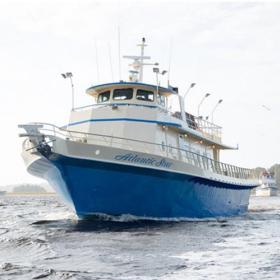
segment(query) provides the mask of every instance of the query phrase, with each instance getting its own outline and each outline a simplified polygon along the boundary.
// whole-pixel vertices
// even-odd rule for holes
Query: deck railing
[[[45,123],[33,123],[30,125],[41,126],[37,129],[44,135],[44,138],[50,142],[55,141],[56,137],[72,141],[107,146],[126,149],[141,152],[148,152],[155,155],[165,156],[169,158],[179,160],[208,171],[234,178],[245,179],[252,179],[257,177],[253,170],[239,167],[214,160],[213,159],[199,154],[192,151],[163,144],[134,139],[120,137],[108,135],[89,133],[69,130]],[[27,134],[22,134],[22,136],[37,136],[35,135],[31,135]],[[30,149],[30,147],[26,145],[25,149]],[[39,134],[38,136],[43,136]]]
[[[222,130],[223,129],[219,126],[213,123],[203,119],[200,117],[196,117],[188,113],[186,113],[186,120],[188,124],[189,127],[193,129],[201,132],[206,137],[218,142],[221,142]]]
[[[221,141],[222,129],[221,127],[215,124],[203,119],[199,117],[196,117],[195,119],[199,130],[201,130],[203,134],[211,138],[213,138],[213,140],[216,140]]]
[[[219,126],[213,123],[203,119],[201,117],[197,117],[191,114],[186,112],[185,114],[186,116],[186,122],[189,128],[190,128],[203,134],[203,136],[216,142],[220,142],[221,144],[222,131],[222,127]],[[171,113],[171,117],[172,116],[178,119],[182,120],[181,112],[174,112],[176,113]]]

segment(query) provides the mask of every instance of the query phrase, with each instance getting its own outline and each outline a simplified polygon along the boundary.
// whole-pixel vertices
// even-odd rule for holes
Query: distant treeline
[[[46,193],[46,190],[41,186],[34,184],[27,183],[25,184],[16,185],[13,189],[13,192],[18,193]]]

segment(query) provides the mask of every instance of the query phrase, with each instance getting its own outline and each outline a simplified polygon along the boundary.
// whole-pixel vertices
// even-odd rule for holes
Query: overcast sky
[[[120,26],[122,55],[138,54],[139,50],[135,46],[144,36],[149,46],[146,53],[152,57],[153,62],[159,62],[161,69],[168,69],[170,48],[172,44],[170,80],[173,86],[178,86],[182,95],[192,81],[198,84],[188,95],[188,110],[196,114],[198,103],[206,92],[212,93],[201,108],[201,114],[207,116],[220,98],[224,100],[215,113],[215,122],[223,126],[224,142],[233,145],[239,144],[239,151],[225,151],[222,156],[223,161],[245,167],[269,166],[280,161],[280,6],[280,2],[198,1],[74,1],[69,0],[65,1],[22,1],[0,0],[0,83],[1,105],[0,123],[2,130],[0,141],[1,162],[0,185],[34,181],[33,177],[27,174],[20,156],[22,139],[18,138],[17,124],[33,121],[40,121],[63,125],[67,123],[71,104],[70,84],[59,75],[63,72],[72,70],[74,77],[77,105],[89,104],[91,100],[85,93],[86,88],[96,83],[111,82],[113,74],[114,80],[127,79],[128,61],[123,60],[121,65],[122,73],[118,74],[118,26]],[[156,82],[150,68],[145,73],[148,82]],[[112,54],[113,73],[110,71],[109,48]],[[96,63],[96,51],[98,55],[99,75],[98,79]]]

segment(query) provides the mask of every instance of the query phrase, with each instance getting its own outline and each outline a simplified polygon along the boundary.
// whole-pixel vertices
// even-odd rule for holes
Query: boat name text
[[[163,158],[159,160],[154,158],[151,158],[141,157],[136,154],[131,153],[127,153],[129,154],[117,155],[116,154],[115,159],[119,161],[126,161],[132,163],[136,163],[148,165],[158,167],[170,168],[172,164],[172,163],[167,161],[164,159]]]

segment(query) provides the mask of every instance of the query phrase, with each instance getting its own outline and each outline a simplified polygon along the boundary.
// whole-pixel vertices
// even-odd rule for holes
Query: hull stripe
[[[107,118],[105,119],[90,119],[76,122],[70,123],[69,122],[68,126],[72,126],[81,124],[91,122],[121,122],[119,121],[134,122],[151,123],[155,124],[164,125],[168,126],[181,127],[181,125],[177,123],[166,122],[149,120],[140,119],[128,118]]]

